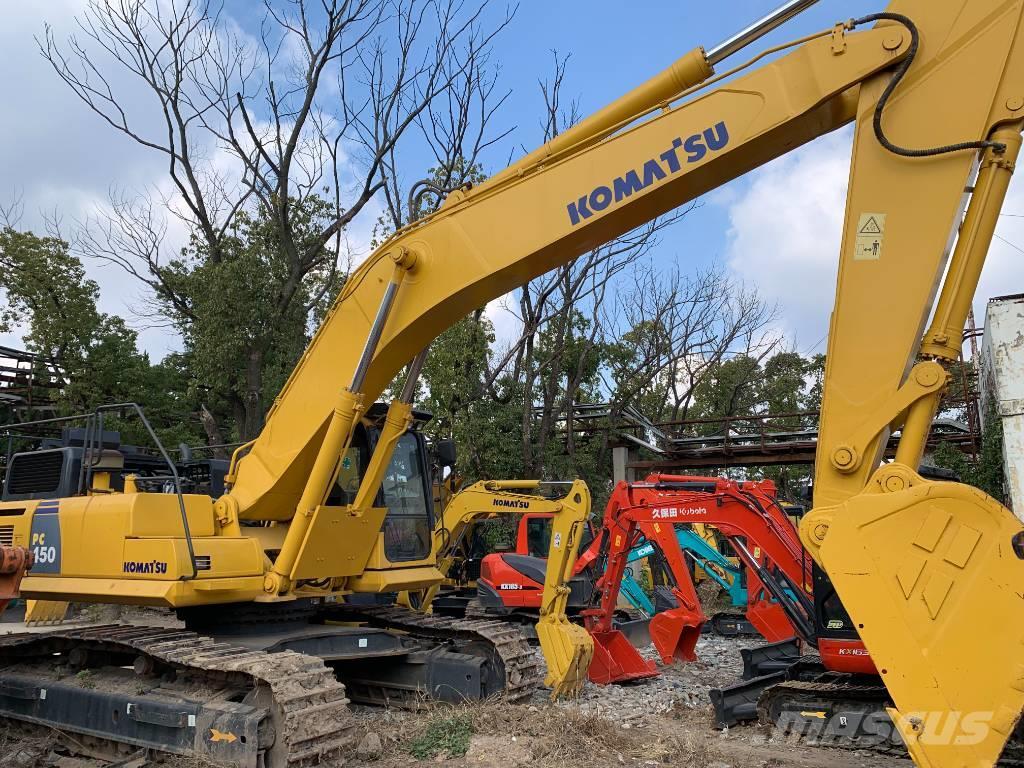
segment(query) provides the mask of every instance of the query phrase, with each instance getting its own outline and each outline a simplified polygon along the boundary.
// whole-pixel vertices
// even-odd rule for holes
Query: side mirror
[[[457,452],[456,445],[454,440],[446,439],[433,442],[433,452],[439,466],[451,468],[456,464],[457,456]]]

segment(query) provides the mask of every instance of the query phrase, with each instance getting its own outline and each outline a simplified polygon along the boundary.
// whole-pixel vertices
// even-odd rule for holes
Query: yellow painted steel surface
[[[323,578],[326,573],[336,577],[356,576],[363,572],[377,541],[387,512],[386,508],[370,508],[359,515],[354,515],[348,507],[321,507],[317,509],[291,574],[291,580]]]
[[[261,595],[266,557],[257,539],[249,536],[228,536],[218,529],[209,496],[183,495],[197,560],[209,562],[210,568],[198,570],[195,579],[186,580],[192,573],[176,495],[169,494],[128,493],[66,498],[55,502],[6,502],[2,507],[24,509],[24,514],[4,518],[15,522],[14,543],[32,548],[38,562],[22,581],[21,592],[27,598],[40,601],[78,601],[124,603],[170,607],[250,600]],[[39,541],[37,516],[59,519],[59,538]],[[58,620],[56,605],[47,610],[34,608],[41,620]],[[39,511],[41,505],[53,513]]]
[[[608,107],[595,135],[574,135],[570,146],[551,146],[496,180],[452,194],[440,211],[396,235],[357,269],[275,403],[263,432],[237,465],[232,491],[213,508],[209,499],[186,496],[197,554],[212,553],[211,569],[189,582],[175,498],[131,494],[62,500],[59,515],[67,573],[30,575],[22,587],[28,597],[57,600],[80,598],[172,605],[250,600],[266,588],[267,600],[285,595],[306,528],[324,503],[333,467],[363,404],[373,401],[412,357],[464,314],[559,264],[844,124],[855,122],[851,175],[828,348],[815,486],[816,508],[801,523],[801,539],[827,572],[880,667],[917,763],[942,767],[991,765],[1024,702],[1024,578],[1010,538],[1021,534],[1021,524],[994,501],[961,485],[921,482],[910,465],[878,469],[882,449],[891,431],[903,428],[902,459],[916,464],[930,412],[947,381],[941,363],[956,352],[961,327],[1015,161],[1024,114],[1024,34],[1020,0],[895,0],[888,9],[912,18],[922,33],[918,55],[880,117],[887,135],[900,146],[923,147],[1009,135],[1007,152],[956,151],[929,157],[903,157],[882,146],[873,127],[879,99],[911,44],[908,28],[890,20],[868,30],[827,32],[778,58],[617,132],[611,123],[626,111],[658,107],[633,94]],[[382,554],[379,538],[362,571],[334,587],[375,591],[422,588],[441,578],[432,561],[393,567]],[[400,286],[361,392],[345,393],[388,283]],[[240,521],[291,521],[295,533],[281,538],[282,559],[275,567]],[[987,729],[970,745],[929,725],[932,715],[976,718],[988,711]],[[28,541],[35,502],[3,505],[28,510],[14,520],[16,543]],[[953,243],[957,247],[926,347],[921,344]],[[981,193],[972,198],[961,242],[955,236],[979,162]],[[166,571],[126,573],[124,564],[165,557]],[[680,70],[683,83],[703,76],[692,61]],[[641,90],[663,99],[665,77]]]
[[[26,600],[25,622],[27,626],[33,626],[62,623],[65,617],[70,604],[66,601],[34,600]]]
[[[890,463],[876,472],[867,489],[834,508],[813,513],[808,524],[829,527],[816,557],[823,563],[849,611],[897,707],[891,713],[918,766],[978,766],[994,764],[1024,705],[1024,562],[1011,551],[1011,540],[1021,527],[1003,507],[978,490],[956,483],[926,481],[904,466]]]
[[[536,628],[547,666],[545,685],[552,689],[552,698],[577,695],[585,682],[594,651],[593,639],[584,628],[569,621],[566,612],[571,589],[567,582],[573,573],[591,504],[589,489],[582,482],[576,482],[563,502],[567,508],[552,519],[551,539],[545,576],[540,615]]]
[[[857,83],[894,62],[906,49],[905,43],[895,52],[884,47],[884,29],[851,33],[845,52],[834,55],[830,36],[814,40],[772,63],[598,143],[501,181],[479,185],[382,246],[351,276],[330,315],[312,341],[269,414],[265,428],[237,468],[237,480],[229,495],[243,519],[286,520],[293,514],[334,411],[331,391],[347,386],[394,269],[393,255],[405,249],[415,254],[415,262],[404,277],[365,382],[364,400],[370,403],[418,351],[464,314],[551,268],[851,120]],[[607,202],[607,207],[579,212],[581,199],[604,187],[595,203]],[[616,202],[612,190],[616,176],[633,182],[637,183]],[[575,224],[568,206],[575,205],[581,219]]]

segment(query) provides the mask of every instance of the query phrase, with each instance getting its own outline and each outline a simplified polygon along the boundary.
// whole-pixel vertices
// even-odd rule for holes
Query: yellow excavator
[[[586,483],[580,480],[570,482],[566,493],[557,499],[536,494],[540,488],[548,489],[557,484],[534,480],[492,480],[477,482],[454,494],[445,506],[433,532],[437,568],[448,580],[469,534],[481,523],[507,516],[550,515],[550,536],[536,631],[547,666],[545,685],[551,688],[553,697],[576,694],[587,674],[593,652],[593,642],[584,627],[569,621],[566,611],[572,589],[569,585],[591,511],[591,497]],[[416,608],[434,609],[442,583],[434,583],[425,589],[405,593],[403,601]]]
[[[1024,124],[1024,3],[1016,0],[893,0],[885,11],[840,23],[715,74],[715,67],[814,2],[793,0],[719,46],[695,49],[656,76],[479,185],[451,192],[440,209],[396,233],[357,268],[278,397],[258,438],[237,455],[223,495],[146,492],[129,481],[112,493],[90,459],[78,496],[55,484],[0,505],[3,523],[12,527],[11,546],[31,549],[33,563],[19,584],[27,599],[125,603],[176,608],[190,626],[219,637],[228,625],[241,635],[231,642],[155,627],[49,632],[0,642],[0,713],[113,742],[195,752],[244,765],[295,766],[345,748],[345,693],[388,700],[415,671],[442,677],[427,689],[460,688],[471,661],[480,675],[476,693],[517,686],[516,658],[485,630],[459,630],[372,600],[395,592],[421,589],[442,579],[431,557],[429,483],[420,480],[411,396],[430,342],[459,318],[526,281],[839,127],[854,124],[851,170],[828,347],[812,509],[800,523],[801,540],[844,604],[891,698],[890,714],[918,766],[994,765],[1019,720],[1024,698],[1024,529],[1007,508],[965,484],[924,480],[916,471],[943,391],[1019,152]],[[404,390],[366,433],[368,407],[405,368]],[[901,437],[894,462],[881,463],[886,440],[897,429]],[[274,627],[296,627],[294,644],[273,645]],[[339,481],[353,466],[359,469],[354,493]],[[306,612],[329,624],[294,625]],[[39,484],[65,471],[47,464]]]

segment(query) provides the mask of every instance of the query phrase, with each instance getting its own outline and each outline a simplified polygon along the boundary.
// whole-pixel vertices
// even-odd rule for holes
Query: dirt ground
[[[577,700],[552,702],[542,689],[528,702],[513,705],[498,701],[454,707],[438,706],[416,713],[352,705],[352,714],[357,724],[351,748],[346,757],[328,762],[328,767],[372,765],[382,768],[419,765],[474,766],[480,768],[515,768],[519,766],[577,766],[591,768],[607,766],[707,766],[711,768],[800,768],[827,765],[831,768],[882,768],[886,766],[910,767],[912,763],[866,752],[820,748],[788,741],[757,725],[714,731],[707,689],[736,680],[742,668],[738,649],[756,642],[705,636],[698,645],[699,662],[662,669],[661,677],[629,686],[597,686],[588,682]],[[55,734],[29,735],[0,728],[0,765],[4,768],[113,768],[110,762],[80,756],[72,757]],[[203,768],[196,760],[165,759],[166,768]],[[118,768],[142,768],[147,763],[139,762]],[[654,659],[653,647],[643,652]]]

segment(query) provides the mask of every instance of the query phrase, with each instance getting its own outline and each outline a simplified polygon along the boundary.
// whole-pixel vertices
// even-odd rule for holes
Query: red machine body
[[[511,552],[490,553],[480,560],[480,574],[477,580],[477,595],[482,607],[493,613],[511,613],[521,610],[536,611],[540,608],[543,589],[544,573],[551,534],[550,513],[525,514],[518,521],[515,550]],[[569,585],[571,592],[568,610],[577,611],[588,605],[590,594],[589,579],[574,579]],[[573,575],[579,575],[588,565],[577,562]]]
[[[874,673],[876,669],[860,640],[816,638],[811,570],[794,525],[776,499],[776,488],[770,480],[738,482],[724,478],[653,474],[640,483],[618,483],[609,500],[600,530],[579,558],[574,572],[579,575],[604,557],[604,572],[595,582],[600,601],[590,594],[590,579],[580,579],[574,585],[569,607],[581,612],[596,644],[589,678],[598,683],[624,682],[658,675],[655,663],[645,660],[613,623],[621,581],[629,553],[644,538],[659,548],[674,582],[672,589],[677,605],[650,618],[649,635],[664,663],[695,661],[695,647],[705,620],[688,567],[674,531],[674,525],[702,523],[712,526],[729,542],[746,567],[748,598],[746,617],[769,643],[797,637],[817,645],[824,665],[832,671]],[[515,552],[489,554],[482,559],[477,591],[483,605],[498,612],[539,610],[546,562],[539,555],[548,551],[549,515],[525,515],[518,523]],[[795,599],[787,599],[779,591],[784,588]]]
[[[663,660],[691,660],[704,618],[674,533],[674,524],[703,523],[712,526],[728,540],[748,570],[748,619],[770,642],[797,637],[813,643],[816,639],[811,569],[793,525],[776,500],[774,485],[769,481],[740,483],[722,478],[699,478],[675,475],[650,475],[641,483],[618,483],[605,511],[601,536],[579,560],[587,566],[603,554],[607,566],[596,584],[601,596],[599,607],[583,612],[596,645],[591,680],[602,683],[623,681],[651,675],[653,667],[612,626],[611,618],[628,553],[642,536],[657,544],[667,559],[676,583],[675,593],[680,607],[657,615],[652,621],[651,635]],[[824,666],[835,671],[873,671],[874,667],[861,642],[846,640],[819,644]]]

